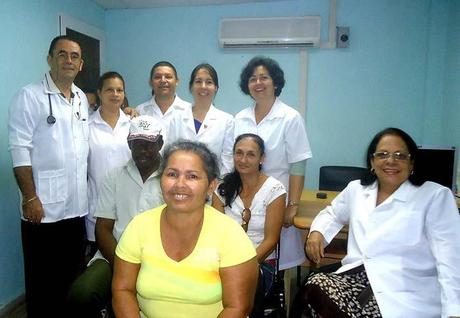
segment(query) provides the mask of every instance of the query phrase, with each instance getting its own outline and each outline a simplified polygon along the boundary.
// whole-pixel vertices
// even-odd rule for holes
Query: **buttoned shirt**
[[[158,171],[156,171],[143,182],[140,172],[131,158],[126,165],[122,167],[116,167],[108,172],[101,186],[98,199],[95,215],[97,217],[108,219],[115,220],[114,227],[112,232],[117,242],[126,227],[133,217],[143,212],[159,206],[164,203],[160,187]],[[93,259],[103,258],[101,253],[98,251]]]
[[[96,219],[94,216],[100,186],[107,172],[112,168],[125,165],[131,157],[131,153],[127,141],[127,137],[129,133],[130,119],[120,109],[118,121],[113,129],[101,116],[100,112],[101,107],[89,117],[89,145],[88,168],[88,194],[89,212],[86,218],[86,227],[88,240],[95,241],[95,227]]]
[[[168,133],[171,119],[173,116],[174,112],[180,111],[184,111],[191,108],[191,104],[183,100],[176,95],[174,100],[171,106],[167,110],[164,114],[156,102],[154,96],[149,100],[137,106],[136,109],[140,115],[146,115],[154,117],[158,122],[162,123],[162,129],[161,133],[163,137],[164,145],[168,145],[169,141]],[[164,149],[165,147],[161,148]]]
[[[377,182],[369,186],[363,186],[357,180],[352,182],[332,201],[331,205],[319,213],[312,223],[311,231],[318,231],[323,234],[326,242],[330,242],[344,224],[349,224],[347,255],[342,261],[342,265],[338,273],[364,264],[371,286],[383,317],[437,317],[460,316],[460,273],[459,269],[460,259],[460,217],[451,190],[432,182],[426,182],[421,186],[414,186],[408,180],[382,203],[376,206],[378,190]]]
[[[67,100],[54,83],[48,72],[41,83],[27,85],[16,94],[11,103],[9,121],[9,148],[12,157],[13,167],[31,166],[37,195],[43,205],[44,217],[41,222],[48,223],[86,215],[88,211],[87,196],[87,167],[88,145],[88,103],[84,93],[72,83],[71,90],[71,101]],[[52,114],[55,119],[55,124],[49,124],[46,119]]]
[[[198,131],[196,133],[192,108],[186,109],[181,112],[176,112],[170,121],[169,140],[171,142],[181,138],[205,143],[212,152],[216,155],[219,160],[220,173],[223,175],[232,171],[233,167],[234,122],[233,116],[227,113],[222,111],[211,105]]]

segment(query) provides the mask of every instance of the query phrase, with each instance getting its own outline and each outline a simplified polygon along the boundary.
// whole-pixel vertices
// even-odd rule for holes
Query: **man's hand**
[[[44,213],[43,208],[41,202],[39,198],[37,198],[33,200],[24,204],[22,208],[23,210],[23,217],[28,221],[33,223],[40,224],[42,219],[44,218]]]

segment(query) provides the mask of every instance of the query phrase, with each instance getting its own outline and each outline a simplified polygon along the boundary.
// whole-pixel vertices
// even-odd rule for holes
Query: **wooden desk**
[[[333,199],[339,194],[339,192],[331,191],[320,191],[316,190],[304,189],[302,193],[297,214],[294,218],[293,223],[295,226],[301,229],[309,229],[314,218],[320,211],[330,204]],[[324,199],[320,199],[315,196],[319,192],[326,193],[327,197]]]

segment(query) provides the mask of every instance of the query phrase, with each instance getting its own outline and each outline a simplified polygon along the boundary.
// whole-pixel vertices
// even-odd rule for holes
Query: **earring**
[[[414,175],[414,171],[413,169],[410,173],[410,175]]]
[[[370,169],[371,174],[375,175],[375,169],[373,168]]]

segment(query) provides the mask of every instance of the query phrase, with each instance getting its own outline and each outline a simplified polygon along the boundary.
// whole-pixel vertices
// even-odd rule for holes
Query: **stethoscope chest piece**
[[[56,119],[52,114],[48,116],[46,120],[48,124],[52,125],[56,123]]]
[[[53,116],[52,107],[51,98],[49,93],[48,92],[49,109],[49,115],[46,120],[49,125],[54,125],[56,123],[56,119],[54,115]]]

